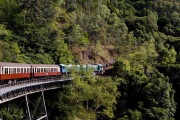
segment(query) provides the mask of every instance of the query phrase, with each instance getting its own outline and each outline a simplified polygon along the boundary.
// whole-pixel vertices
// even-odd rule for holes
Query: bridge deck
[[[62,79],[64,78],[59,79],[55,78],[57,79],[53,78],[55,79],[41,79],[29,80],[13,83],[8,84],[1,86],[0,87],[0,104],[7,101],[23,96],[26,94],[30,94],[44,90],[55,89],[59,87],[58,85],[57,87],[58,83],[61,83],[66,82],[72,80],[72,78],[66,78]]]

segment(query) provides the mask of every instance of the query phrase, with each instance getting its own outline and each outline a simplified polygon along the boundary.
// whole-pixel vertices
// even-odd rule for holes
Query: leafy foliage
[[[74,79],[68,89],[68,92],[59,94],[59,98],[58,107],[60,111],[64,111],[63,114],[65,111],[67,118],[65,119],[85,119],[89,120],[106,117],[110,118],[114,118],[113,109],[114,104],[116,104],[116,98],[119,94],[117,91],[117,83],[110,78],[111,77],[106,78],[102,77],[92,77],[92,73],[83,71],[82,74],[73,73]],[[82,78],[80,76],[86,76]]]
[[[119,89],[121,92],[122,97],[119,98],[118,103],[119,101],[117,108],[117,117],[121,115],[120,120],[129,119],[133,119],[131,118],[136,117],[137,118],[133,118],[138,120],[141,119],[162,119],[166,120],[173,119],[176,107],[176,103],[174,101],[174,90],[172,89],[172,85],[168,83],[168,78],[164,77],[161,73],[157,72],[157,70],[154,70],[151,76],[148,77],[144,74],[139,71],[136,71],[132,73],[126,74],[126,76],[121,79],[121,85],[120,83]]]
[[[23,110],[21,109],[16,108],[18,107],[13,106],[12,105],[10,111],[5,110],[8,109],[4,106],[0,108],[0,118],[8,120],[22,120],[23,118]]]
[[[118,76],[121,82],[119,84],[119,90],[122,94],[122,97],[118,99],[118,103],[117,110],[113,110],[117,119],[173,119],[175,112],[175,105],[173,97],[174,93],[171,82],[175,90],[175,98],[177,104],[177,115],[178,117],[180,100],[176,98],[179,94],[179,82],[174,82],[180,78],[178,74],[180,58],[180,36],[180,2],[176,0],[172,1],[166,0],[134,0],[136,1],[128,0],[58,0],[44,1],[32,0],[0,0],[0,61],[9,62],[52,64],[67,63],[81,63],[85,64],[93,63],[112,64],[115,60],[114,68],[112,72],[114,76]],[[93,118],[108,116],[112,116],[113,107],[107,108],[105,104],[109,105],[109,103],[102,103],[103,101],[86,92],[90,91],[90,85],[84,83],[88,82],[92,85],[96,86],[100,84],[97,79],[103,83],[103,79],[109,82],[111,78],[81,78],[76,79],[83,83],[76,87],[82,90],[83,97],[87,97],[83,94],[88,94],[91,99],[87,98],[82,98],[75,93],[80,102],[76,102],[83,117],[87,115]],[[77,116],[78,112],[73,105],[72,112],[66,104],[63,109],[68,112],[62,115],[68,115],[74,111],[73,115]],[[103,107],[98,108],[95,113],[94,110],[97,106],[93,106],[92,102],[96,102],[101,101]],[[85,109],[85,104],[88,100],[92,109]],[[135,104],[131,106],[126,106],[135,99],[137,99]],[[141,95],[142,97],[135,98],[135,95]],[[100,91],[105,88],[99,87]],[[92,90],[95,96],[97,94]],[[67,100],[67,98],[59,98]],[[70,94],[73,91],[69,90]],[[71,103],[72,101],[67,101]]]

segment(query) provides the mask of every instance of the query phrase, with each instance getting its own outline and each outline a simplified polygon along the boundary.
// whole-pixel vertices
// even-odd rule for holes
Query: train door
[[[34,68],[31,64],[30,72],[29,70],[30,74],[30,78],[33,79],[34,77],[34,71],[35,73]]]

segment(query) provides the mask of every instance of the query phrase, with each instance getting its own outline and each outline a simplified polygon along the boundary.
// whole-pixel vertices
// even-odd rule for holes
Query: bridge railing
[[[6,84],[0,85],[0,89],[8,87],[20,85],[24,84],[37,83],[51,81],[63,79],[70,77],[71,76],[63,76],[59,77],[53,77],[41,78],[37,78],[25,80],[19,81],[10,82]]]

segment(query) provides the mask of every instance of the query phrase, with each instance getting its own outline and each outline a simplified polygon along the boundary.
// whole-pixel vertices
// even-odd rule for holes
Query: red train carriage
[[[31,65],[32,69],[32,73],[33,75],[31,76],[35,77],[50,76],[57,76],[61,75],[60,71],[60,67],[57,65],[50,65],[46,64],[48,65],[44,64],[33,64]]]
[[[30,78],[31,65],[27,64],[14,63],[10,63],[0,62],[0,78],[1,82],[3,80],[8,80],[19,79],[26,78]]]

